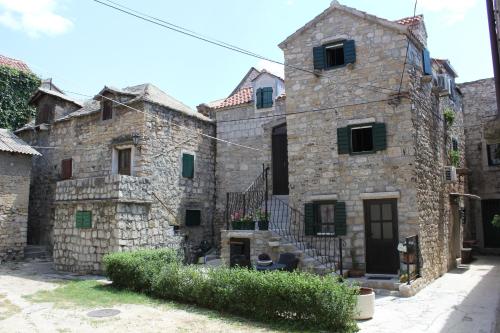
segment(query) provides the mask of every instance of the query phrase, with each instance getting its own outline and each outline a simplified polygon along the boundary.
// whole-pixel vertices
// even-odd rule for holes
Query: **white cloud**
[[[55,13],[56,5],[56,0],[0,0],[0,24],[12,29],[23,31],[32,37],[37,37],[42,34],[53,36],[65,33],[72,28],[73,24],[69,19]]]
[[[417,10],[422,9],[425,13],[425,11],[436,12],[441,12],[443,16],[444,21],[451,25],[459,22],[463,21],[468,11],[478,4],[478,0],[419,0]]]
[[[261,60],[256,64],[255,68],[259,70],[265,69],[269,72],[282,78],[284,78],[284,67],[283,65],[272,62],[265,60]]]

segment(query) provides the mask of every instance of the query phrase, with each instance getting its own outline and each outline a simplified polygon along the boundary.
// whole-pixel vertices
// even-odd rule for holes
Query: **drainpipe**
[[[500,118],[500,62],[499,64],[500,59],[498,45],[497,29],[497,25],[495,21],[493,0],[486,0],[487,6],[487,11],[489,28],[492,57],[494,73],[497,107],[497,119]]]

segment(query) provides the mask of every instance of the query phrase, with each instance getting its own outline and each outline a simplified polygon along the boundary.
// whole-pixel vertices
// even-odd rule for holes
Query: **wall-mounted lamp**
[[[132,136],[132,140],[134,145],[137,146],[140,142],[141,137],[140,134],[136,133],[133,133]]]

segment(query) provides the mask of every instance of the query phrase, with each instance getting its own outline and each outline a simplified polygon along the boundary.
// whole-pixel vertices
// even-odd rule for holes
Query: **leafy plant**
[[[452,126],[454,122],[455,118],[455,113],[449,108],[448,108],[444,110],[443,115],[447,126]]]
[[[456,150],[451,150],[449,154],[450,156],[451,164],[456,167],[460,166],[459,165],[460,159],[460,152]]]
[[[259,209],[261,210],[256,211],[255,216],[258,221],[265,221],[269,219],[271,215],[272,214],[268,212],[267,215],[264,209]]]
[[[113,254],[106,256],[104,260],[107,275],[116,287],[145,292],[162,299],[174,300],[185,303],[193,304],[223,312],[228,312],[255,319],[275,322],[284,321],[336,332],[353,332],[357,329],[353,316],[358,288],[342,283],[332,276],[322,277],[306,273],[291,273],[279,271],[263,272],[241,268],[232,269],[225,267],[212,268],[183,265],[177,261],[158,260],[150,253],[141,260],[142,254],[117,255]],[[131,257],[139,262],[143,269],[130,264]]]
[[[491,222],[494,227],[500,228],[500,216],[499,214],[495,214]]]
[[[30,72],[22,71],[5,66],[0,66],[0,128],[17,129],[29,121],[35,114],[35,108],[28,106],[29,99],[34,92],[40,85],[40,79]]]

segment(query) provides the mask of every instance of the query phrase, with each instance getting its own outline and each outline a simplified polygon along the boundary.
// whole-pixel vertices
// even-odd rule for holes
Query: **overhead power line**
[[[408,57],[410,43],[410,39],[408,38],[405,57],[403,68],[401,75],[399,87],[398,92],[399,95],[401,92],[402,85],[405,71]],[[416,12],[417,4],[418,0],[415,0],[413,15],[413,20],[416,16]]]

